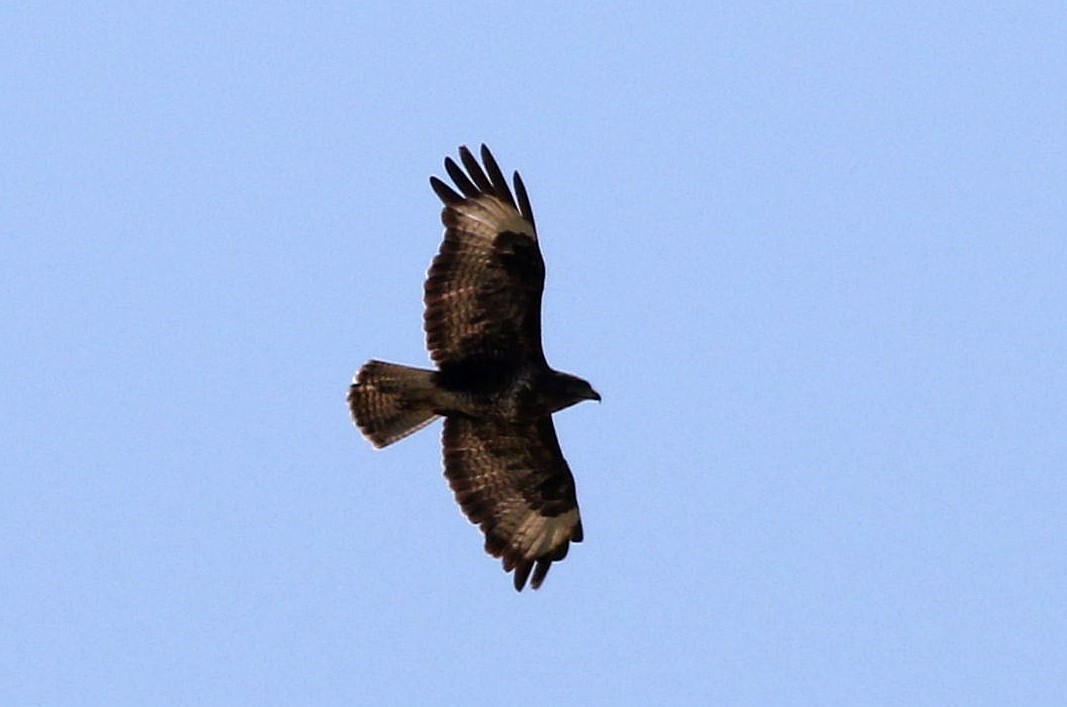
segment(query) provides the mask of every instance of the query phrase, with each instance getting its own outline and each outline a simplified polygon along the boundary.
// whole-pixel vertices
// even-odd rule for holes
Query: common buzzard
[[[445,475],[464,514],[485,533],[485,551],[502,559],[505,572],[514,571],[515,590],[540,587],[552,563],[566,557],[570,543],[584,539],[573,478],[560,449],[551,414],[583,400],[601,400],[587,381],[549,368],[541,343],[541,302],[545,272],[527,192],[518,173],[513,176],[514,195],[488,148],[481,146],[482,165],[466,147],[459,147],[461,166],[448,157],[443,164],[458,192],[437,177],[430,177],[430,185],[443,203],[444,240],[430,267],[424,289],[424,325],[429,353],[438,370],[427,370],[373,360],[361,367],[346,395],[355,424],[375,447],[382,448],[424,427],[438,417],[444,417],[443,444]]]

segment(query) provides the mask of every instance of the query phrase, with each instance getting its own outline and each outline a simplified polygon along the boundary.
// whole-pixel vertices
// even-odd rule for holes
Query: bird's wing
[[[483,144],[481,151],[483,167],[466,146],[459,149],[461,165],[446,157],[445,168],[459,192],[436,177],[430,177],[431,186],[444,204],[441,217],[445,230],[443,243],[431,266],[425,284],[424,327],[431,358],[443,368],[452,365],[508,364],[515,367],[527,362],[545,362],[541,341],[541,299],[546,268],[537,242],[534,220],[525,188],[517,172],[514,176],[515,198],[490,151]]]
[[[533,571],[530,587],[539,588],[553,562],[563,559],[567,554],[570,542],[581,542],[583,535],[573,477],[562,454],[551,417],[514,423],[498,419],[483,420],[453,415],[445,419],[443,437],[445,475],[463,511],[472,523],[478,524],[486,537],[485,548],[491,555],[502,558],[505,571],[514,571],[514,587],[521,591]]]

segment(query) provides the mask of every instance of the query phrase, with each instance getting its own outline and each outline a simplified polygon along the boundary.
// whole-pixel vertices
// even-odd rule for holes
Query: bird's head
[[[554,376],[553,386],[554,411],[561,409],[585,400],[601,401],[601,397],[592,387],[589,382],[576,376],[557,372]]]
[[[580,394],[583,400],[590,400],[598,402],[601,402],[601,396],[587,381],[581,380],[582,386],[580,390]]]

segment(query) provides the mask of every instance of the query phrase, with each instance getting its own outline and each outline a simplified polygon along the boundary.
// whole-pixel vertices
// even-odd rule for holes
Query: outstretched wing
[[[447,157],[444,165],[459,193],[436,177],[430,177],[431,186],[444,204],[441,218],[445,228],[444,240],[429,270],[425,286],[424,328],[431,357],[440,367],[506,362],[512,365],[533,361],[543,364],[540,315],[545,269],[536,236],[534,219],[525,188],[518,173],[514,173],[515,198],[490,151],[483,144],[481,154],[484,169],[466,146],[458,149],[463,168]]]
[[[451,415],[445,419],[443,437],[445,475],[465,515],[474,523],[479,524],[486,538],[485,548],[491,555],[502,558],[505,571],[514,571],[514,587],[521,592],[533,570],[530,585],[535,589],[540,587],[552,563],[566,557],[570,542],[581,542],[583,537],[573,478],[562,454],[550,416],[519,423],[510,423],[500,419],[475,419]]]

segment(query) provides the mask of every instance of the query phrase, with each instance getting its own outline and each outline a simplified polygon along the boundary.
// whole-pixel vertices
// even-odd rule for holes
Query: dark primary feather
[[[518,172],[513,172],[514,195],[508,186],[505,178],[494,157],[486,146],[482,144],[481,153],[485,168],[485,173],[468,148],[460,146],[460,158],[471,177],[450,157],[446,157],[444,164],[447,172],[462,194],[458,193],[437,177],[431,176],[430,180],[432,188],[442,201],[447,204],[462,201],[464,197],[474,198],[484,193],[495,196],[517,210],[535,231],[535,221],[525,186]]]
[[[502,558],[505,571],[515,571],[515,588],[522,590],[533,569],[532,588],[539,588],[552,562],[565,558],[571,542],[581,542],[583,536],[573,477],[562,454],[550,416],[514,423],[499,419],[479,420],[455,415],[445,419],[443,438],[446,477],[465,515],[480,526],[486,538],[486,550],[494,556]]]
[[[536,224],[528,196],[523,182],[518,172],[514,172],[514,184],[520,212],[524,218],[529,222],[536,232]]]
[[[513,208],[517,208],[513,196],[508,188],[507,183],[497,163],[491,153],[485,145],[482,145],[481,152],[482,157],[490,182],[493,186],[494,194],[505,201]],[[477,168],[477,162],[474,162],[474,167]]]

